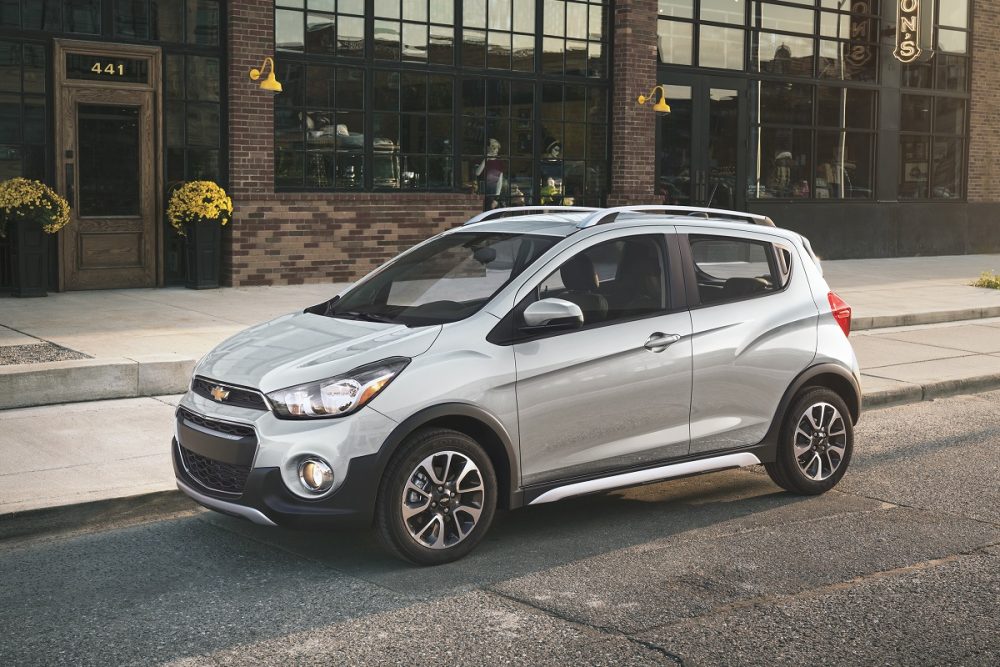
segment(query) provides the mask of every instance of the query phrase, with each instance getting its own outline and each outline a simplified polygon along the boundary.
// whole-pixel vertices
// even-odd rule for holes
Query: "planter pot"
[[[8,223],[7,232],[11,239],[11,253],[13,286],[12,295],[18,297],[47,297],[49,267],[48,236],[37,222],[18,219]]]
[[[187,263],[187,276],[186,287],[193,289],[205,289],[218,288],[220,284],[221,248],[221,225],[214,222],[199,222],[185,225],[185,231]]]

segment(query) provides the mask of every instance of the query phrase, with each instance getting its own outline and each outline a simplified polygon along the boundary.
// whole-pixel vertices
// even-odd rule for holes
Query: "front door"
[[[740,118],[746,118],[746,83],[737,78],[706,76],[662,75],[672,113],[659,116],[657,133],[657,174],[659,191],[666,203],[740,210],[745,209],[746,159],[747,132]]]
[[[157,250],[158,216],[157,102],[155,88],[158,54],[147,50],[122,54],[115,50],[74,43],[74,47],[57,49],[57,69],[60,80],[57,122],[59,186],[72,207],[72,221],[61,234],[61,287],[68,290],[156,286],[158,282]]]

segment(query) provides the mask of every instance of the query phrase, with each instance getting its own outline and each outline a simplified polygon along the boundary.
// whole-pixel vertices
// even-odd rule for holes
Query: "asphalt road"
[[[851,470],[836,491],[808,500],[782,493],[759,471],[732,471],[547,505],[502,515],[487,540],[467,560],[434,569],[411,568],[382,554],[367,533],[316,534],[263,528],[208,512],[70,536],[0,543],[0,665],[221,664],[579,665],[670,664],[699,665],[999,665],[1000,651],[1000,392],[945,399],[865,413]]]

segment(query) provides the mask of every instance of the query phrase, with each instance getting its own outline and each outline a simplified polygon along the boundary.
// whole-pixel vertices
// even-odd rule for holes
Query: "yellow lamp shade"
[[[665,102],[665,100],[662,96],[659,101],[653,106],[653,111],[661,113],[670,113],[671,109],[669,105]]]
[[[257,81],[261,78],[263,69],[270,63],[271,67],[268,75],[260,84],[261,89],[273,92],[282,92],[282,86],[275,76],[275,67],[273,59],[266,56],[260,68],[254,68],[249,71],[249,76],[252,81]]]

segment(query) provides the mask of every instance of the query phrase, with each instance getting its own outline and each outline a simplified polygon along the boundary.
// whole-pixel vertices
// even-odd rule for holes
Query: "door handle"
[[[681,339],[681,336],[676,334],[665,334],[658,332],[651,335],[644,345],[645,348],[656,353],[664,351],[667,347]]]

